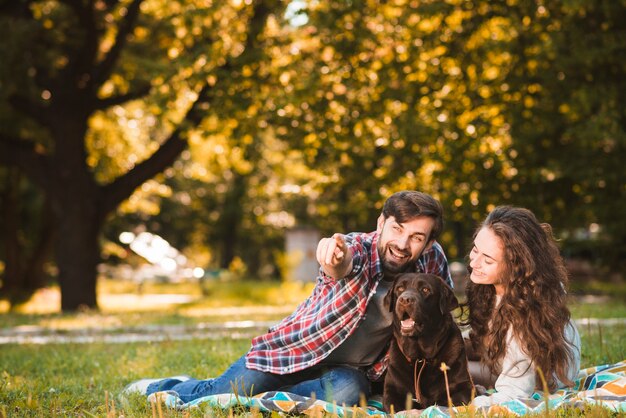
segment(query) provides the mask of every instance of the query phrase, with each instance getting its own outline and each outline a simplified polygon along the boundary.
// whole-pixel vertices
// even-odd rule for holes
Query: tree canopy
[[[511,204],[529,207],[542,221],[551,222],[569,250],[576,251],[574,237],[600,235],[590,246],[606,269],[622,270],[626,253],[626,223],[620,215],[626,208],[623,161],[626,143],[626,4],[625,0],[491,1],[484,0],[304,1],[254,0],[221,2],[198,0],[20,0],[0,5],[1,56],[0,73],[0,176],[6,180],[2,192],[2,293],[39,287],[47,258],[58,270],[51,272],[62,288],[62,308],[96,307],[97,264],[103,260],[102,242],[114,239],[117,232],[141,225],[161,233],[214,268],[225,268],[238,258],[244,261],[250,275],[279,274],[279,256],[284,228],[300,225],[314,226],[326,232],[371,229],[386,197],[399,189],[418,189],[432,194],[444,204],[448,228],[442,239],[451,257],[463,257],[474,226],[494,205]]]

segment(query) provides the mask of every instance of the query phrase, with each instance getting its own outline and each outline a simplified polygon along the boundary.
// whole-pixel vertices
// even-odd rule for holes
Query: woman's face
[[[469,255],[471,271],[470,280],[477,284],[490,285],[494,285],[497,294],[501,296],[504,292],[504,286],[501,279],[501,272],[504,267],[504,247],[500,238],[494,234],[492,230],[487,227],[483,227],[478,233],[474,241],[474,245]]]

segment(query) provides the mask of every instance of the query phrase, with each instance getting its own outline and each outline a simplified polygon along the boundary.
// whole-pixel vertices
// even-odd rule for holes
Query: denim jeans
[[[281,375],[248,369],[245,365],[245,355],[234,363],[219,377],[203,380],[192,379],[182,382],[176,379],[164,379],[150,384],[147,389],[147,396],[155,392],[169,390],[175,391],[183,402],[188,402],[205,396],[226,393],[237,393],[242,396],[249,396],[268,391],[283,391],[327,401],[350,406],[359,404],[361,394],[367,398],[370,393],[370,383],[363,371],[347,366],[320,366],[291,374]]]

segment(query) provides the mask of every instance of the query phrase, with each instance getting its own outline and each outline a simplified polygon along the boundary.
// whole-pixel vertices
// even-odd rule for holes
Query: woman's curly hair
[[[564,331],[570,319],[570,312],[566,305],[566,290],[568,283],[568,276],[549,224],[540,224],[532,212],[526,209],[507,206],[501,206],[494,209],[476,231],[474,238],[480,229],[487,228],[502,240],[504,258],[500,277],[505,290],[497,308],[494,286],[475,284],[468,279],[466,306],[470,308],[467,322],[471,327],[471,338],[473,348],[493,374],[499,374],[499,363],[506,352],[507,335],[510,329],[518,340],[522,349],[530,356],[536,368],[541,370],[551,390],[556,387],[555,377],[565,384],[572,385],[567,376],[568,367],[573,358],[573,353],[564,336]],[[472,270],[468,267],[470,275]]]

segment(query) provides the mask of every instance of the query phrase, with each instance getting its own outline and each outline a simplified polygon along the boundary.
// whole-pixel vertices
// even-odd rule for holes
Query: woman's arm
[[[495,382],[495,387],[496,393],[489,395],[479,396],[474,399],[473,404],[477,406],[489,406],[501,403],[518,398],[523,398],[530,397],[534,391],[536,382],[535,369],[530,357],[522,351],[516,338],[513,338],[509,331],[507,350],[502,362],[502,370]]]

